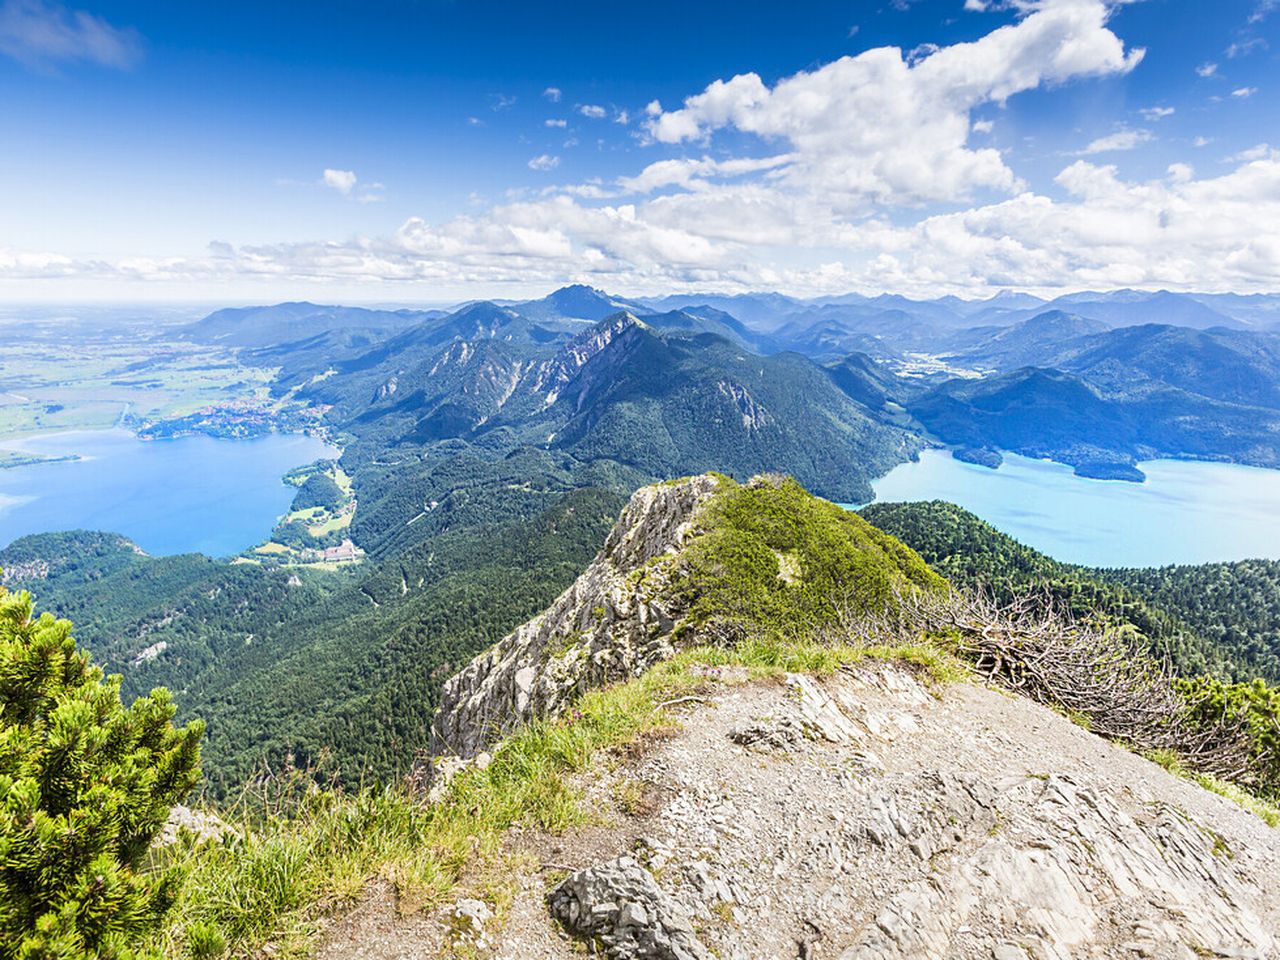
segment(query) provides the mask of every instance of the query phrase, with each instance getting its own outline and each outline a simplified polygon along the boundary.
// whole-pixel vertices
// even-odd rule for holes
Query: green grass
[[[1140,755],[1160,766],[1173,775],[1193,783],[1204,789],[1227,799],[1261,819],[1271,827],[1280,829],[1280,807],[1271,801],[1256,795],[1235,784],[1210,775],[1188,769],[1174,751],[1165,749],[1137,751]],[[1216,855],[1223,841],[1214,834]],[[1048,775],[1032,774],[1039,777]]]
[[[581,804],[574,778],[607,752],[674,723],[663,703],[708,685],[706,666],[741,666],[753,679],[798,670],[823,674],[866,659],[899,660],[917,664],[935,681],[948,681],[963,676],[963,669],[950,655],[925,643],[901,648],[820,647],[812,642],[775,639],[745,642],[738,649],[702,648],[687,650],[633,681],[586,694],[563,719],[534,722],[502,743],[486,770],[468,770],[453,780],[443,802],[429,807],[398,787],[343,794],[311,788],[270,814],[241,812],[240,837],[227,843],[183,844],[164,853],[155,864],[184,863],[186,872],[181,894],[165,929],[149,944],[167,956],[209,960],[217,944],[240,956],[270,943],[279,955],[302,955],[313,942],[322,915],[353,902],[371,878],[381,876],[395,885],[402,906],[428,908],[465,893],[490,896],[507,865],[503,845],[504,832],[515,823],[556,833],[589,821],[591,814]]]
[[[1190,781],[1211,792],[1220,795],[1257,816],[1273,828],[1280,828],[1280,806],[1266,799],[1259,797],[1237,785],[1209,775],[1187,769],[1175,752],[1167,750],[1143,751],[1143,756],[1175,775]]]
[[[686,546],[675,590],[688,601],[687,626],[696,629],[714,621],[736,627],[812,630],[835,619],[846,606],[860,611],[893,606],[897,590],[945,588],[945,581],[926,566],[914,551],[849,511],[811,495],[792,479],[742,485],[721,477],[719,489],[698,520],[703,532]]]

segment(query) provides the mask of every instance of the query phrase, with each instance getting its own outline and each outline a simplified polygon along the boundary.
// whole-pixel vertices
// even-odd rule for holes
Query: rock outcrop
[[[660,888],[649,871],[628,856],[573,873],[555,888],[547,899],[550,911],[571,934],[587,940],[599,940],[611,960],[712,960],[712,955],[696,936],[690,917],[682,906]]]
[[[595,560],[546,612],[518,628],[445,684],[440,708],[432,724],[431,754],[471,757],[534,717],[556,714],[588,689],[636,675],[673,654],[672,633],[683,612],[666,587],[674,568],[672,561],[695,528],[699,512],[719,488],[717,478],[705,475],[639,489],[632,497]]]
[[[801,956],[823,960],[1085,960],[1233,958],[1280,959],[1280,833],[1234,805],[1026,700],[962,683],[934,697],[903,668],[894,665],[859,668],[823,680],[790,674],[784,683],[714,683],[682,719],[681,733],[620,770],[592,772],[597,797],[609,797],[615,782],[644,782],[661,801],[643,820],[618,826],[615,853],[595,839],[585,848],[595,867],[571,877],[613,876],[619,852],[650,868],[665,901],[689,917],[705,949],[728,960]],[[586,940],[612,929],[634,883],[589,886],[583,902],[599,917],[566,925]],[[630,914],[627,944],[646,935]],[[564,911],[561,888],[549,901],[557,917]],[[545,956],[513,948],[510,957]]]

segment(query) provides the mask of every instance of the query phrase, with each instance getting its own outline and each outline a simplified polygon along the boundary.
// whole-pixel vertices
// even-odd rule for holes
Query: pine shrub
[[[0,590],[0,960],[126,960],[137,955],[136,943],[159,923],[176,893],[175,873],[150,874],[139,869],[173,805],[191,790],[199,776],[199,743],[204,727],[198,720],[178,729],[171,724],[176,709],[166,689],[157,689],[126,708],[120,700],[120,677],[106,677],[74,643],[70,622],[45,614],[33,618],[30,594]]]

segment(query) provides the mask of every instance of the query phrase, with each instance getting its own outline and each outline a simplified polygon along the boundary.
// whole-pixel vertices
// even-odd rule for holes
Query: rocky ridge
[[[744,668],[701,667],[699,696],[681,698],[677,732],[598,761],[577,783],[596,823],[559,836],[511,835],[524,865],[510,876],[510,899],[501,908],[465,899],[404,956],[447,952],[460,936],[483,955],[518,960],[569,960],[587,948],[615,960],[800,959],[809,960],[1072,960],[1236,958],[1280,960],[1280,834],[1252,814],[1027,700],[970,682],[937,687],[907,664],[868,660],[821,677],[795,673],[753,681]],[[530,718],[559,714],[588,689],[636,676],[675,652],[688,601],[674,588],[681,556],[707,529],[721,481],[708,476],[638,490],[589,569],[543,615],[522,626],[448,682],[433,732],[435,745],[456,754],[450,765],[489,762],[488,750]],[[789,590],[805,573],[778,558],[777,580]],[[352,951],[326,950],[325,960],[350,956]],[[362,945],[361,957],[392,956]]]
[[[446,682],[432,729],[431,754],[472,757],[534,717],[556,714],[588,689],[637,675],[673,654],[672,633],[683,612],[665,589],[672,570],[671,563],[694,529],[700,510],[718,490],[719,481],[708,474],[674,483],[643,487],[633,495],[598,556],[546,612],[517,629]]]

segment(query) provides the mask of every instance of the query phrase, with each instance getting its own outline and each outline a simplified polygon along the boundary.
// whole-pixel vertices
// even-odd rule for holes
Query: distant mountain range
[[[1088,475],[1141,480],[1138,462],[1159,455],[1280,466],[1280,334],[1274,331],[1277,298],[1117,293],[1080,295],[1048,302],[1023,294],[1001,294],[984,301],[849,296],[799,300],[775,294],[639,299],[574,285],[528,302],[472,301],[451,310],[378,310],[299,303],[219,311],[182,329],[181,336],[238,350],[242,362],[274,370],[269,408],[317,417],[340,447],[356,507],[343,531],[362,550],[362,560],[333,572],[294,566],[267,550],[224,563],[197,556],[146,558],[119,537],[80,532],[28,538],[0,553],[0,562],[76,621],[79,636],[134,694],[161,683],[182,692],[183,710],[210,720],[206,760],[214,792],[231,792],[266,759],[308,768],[334,755],[346,782],[402,776],[406,745],[423,744],[442,678],[552,601],[593,556],[628,492],[649,481],[714,469],[741,478],[774,471],[792,474],[817,493],[845,503],[871,500],[871,481],[930,445],[946,445],[968,460],[996,466],[1003,450],[1054,458]],[[1245,642],[1223,641],[1252,665],[1268,621]],[[1205,636],[1222,634],[1212,613],[1198,612]],[[1162,599],[1185,597],[1181,582],[1160,587]],[[1275,580],[1270,570],[1254,590],[1262,596]],[[1076,584],[1078,571],[1061,571],[1063,584]]]
[[[1090,475],[1140,480],[1135,462],[1158,455],[1280,465],[1280,296],[1205,295],[1126,290],[1066,295],[1051,301],[1010,291],[981,301],[850,295],[801,300],[773,293],[625,298],[577,284],[526,302],[472,301],[453,311],[375,310],[296,303],[218,311],[182,331],[188,338],[244,347],[254,362],[279,368],[278,390],[332,408],[329,419],[366,446],[456,441],[508,450],[526,444],[659,477],[717,466],[742,474],[782,466],[818,492],[839,499],[865,499],[869,480],[931,440],[953,445],[980,462],[998,463],[1000,449],[1059,459]]]

